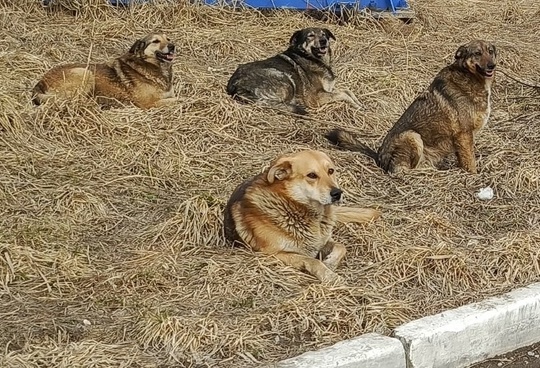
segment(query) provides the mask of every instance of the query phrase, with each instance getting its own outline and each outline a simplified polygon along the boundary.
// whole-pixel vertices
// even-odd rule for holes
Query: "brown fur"
[[[101,104],[113,104],[117,101],[124,103],[131,103],[143,109],[159,106],[175,101],[172,85],[173,74],[172,67],[172,61],[174,57],[175,47],[164,34],[150,34],[135,42],[128,52],[108,64],[90,64],[76,63],[56,66],[46,73],[33,89],[33,102],[38,105],[54,96],[70,97],[78,93],[96,97]]]
[[[343,148],[362,152],[375,159],[378,165],[390,173],[396,173],[408,169],[416,168],[420,163],[425,162],[435,165],[450,154],[455,153],[460,167],[471,173],[477,172],[474,148],[474,136],[487,122],[491,111],[490,98],[496,59],[496,48],[491,44],[481,40],[474,40],[467,44],[460,46],[456,53],[454,62],[440,71],[426,92],[417,97],[388,133],[377,153],[357,140],[351,133],[338,129],[329,132],[326,137],[333,143]]]
[[[267,170],[237,187],[226,205],[224,220],[224,232],[227,240],[243,242],[254,250],[274,256],[288,265],[308,272],[323,281],[333,281],[337,279],[337,275],[334,271],[344,257],[346,251],[344,246],[332,240],[332,231],[337,221],[363,223],[378,217],[381,213],[372,209],[336,207],[335,203],[341,199],[341,191],[336,184],[335,166],[327,155],[321,152],[308,150],[294,154],[282,156],[275,160]]]

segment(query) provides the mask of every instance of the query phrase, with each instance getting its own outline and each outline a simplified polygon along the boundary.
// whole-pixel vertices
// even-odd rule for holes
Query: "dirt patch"
[[[232,11],[195,6],[180,0],[117,10],[97,0],[79,6],[77,1],[56,0],[64,9],[47,10],[34,0],[0,1],[0,171],[0,346],[5,353],[0,362],[5,367],[55,366],[137,367],[174,366],[197,367],[249,367],[286,358],[368,332],[387,333],[404,322],[495,295],[540,279],[539,164],[540,119],[538,91],[498,74],[494,88],[492,119],[476,140],[479,175],[470,175],[450,165],[449,171],[421,170],[392,179],[362,156],[333,149],[322,136],[335,125],[356,130],[374,147],[417,94],[428,85],[436,72],[451,61],[458,46],[477,36],[494,42],[500,51],[500,68],[536,85],[540,59],[538,6],[529,1],[434,1],[413,3],[418,18],[411,24],[391,20],[376,22],[354,17],[346,25],[326,24],[294,11],[264,14],[254,11]],[[332,288],[319,284],[314,278],[273,261],[230,246],[221,238],[222,209],[236,184],[258,172],[277,154],[307,148],[324,149],[337,163],[347,204],[380,207],[385,216],[370,226],[341,226],[334,237],[347,245],[348,255],[338,271],[348,285]],[[153,30],[164,30],[178,44],[175,90],[181,101],[170,107],[142,111],[132,107],[104,110],[91,101],[59,102],[35,108],[30,101],[30,90],[46,70],[59,62],[107,61],[128,49],[137,38]],[[237,64],[269,56],[285,49],[293,30],[313,25],[328,26],[339,40],[335,45],[337,86],[351,89],[366,106],[360,112],[343,103],[313,111],[309,120],[236,103],[223,90]],[[474,194],[487,184],[495,190],[494,200],[480,202]]]
[[[523,367],[532,368],[540,368],[540,343],[538,344],[534,344],[490,359],[472,366],[469,368],[525,368]]]

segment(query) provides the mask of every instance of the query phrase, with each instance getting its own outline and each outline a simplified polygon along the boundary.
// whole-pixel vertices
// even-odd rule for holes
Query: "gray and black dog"
[[[336,39],[330,30],[321,28],[306,28],[297,31],[291,36],[289,48],[284,52],[270,58],[239,65],[229,80],[227,87],[227,93],[241,101],[253,102],[299,114],[306,114],[306,108],[315,108],[334,101],[346,101],[358,108],[362,106],[353,93],[347,90],[335,90],[334,86],[336,77],[331,67],[332,53],[329,42]]]

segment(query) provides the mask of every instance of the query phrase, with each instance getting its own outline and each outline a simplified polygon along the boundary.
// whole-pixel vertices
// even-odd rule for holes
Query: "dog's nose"
[[[324,39],[320,39],[320,46],[323,47],[327,46],[328,40],[323,38]]]
[[[495,63],[491,63],[491,62],[487,64],[487,69],[491,70],[495,68],[496,64]]]
[[[174,52],[175,50],[175,45],[173,44],[168,44],[167,46],[169,50],[169,52]]]
[[[338,188],[332,188],[330,192],[330,197],[331,195],[332,202],[335,202],[340,200],[342,195],[342,190]]]

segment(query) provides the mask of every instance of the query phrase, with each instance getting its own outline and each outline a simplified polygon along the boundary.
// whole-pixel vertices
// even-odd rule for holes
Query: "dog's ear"
[[[271,184],[276,180],[283,180],[289,177],[292,173],[292,169],[291,162],[287,160],[279,160],[268,170],[267,177],[267,181]]]
[[[136,54],[142,51],[146,48],[146,42],[142,40],[137,40],[131,47],[129,51],[129,53],[134,54]]]
[[[468,53],[468,49],[467,45],[463,45],[459,47],[455,54],[455,59],[457,60],[466,58]]]
[[[325,28],[323,30],[327,37],[327,38],[331,39],[336,40],[336,37],[334,35],[329,29]]]
[[[299,39],[302,33],[302,30],[297,30],[299,31],[294,32],[292,36],[291,37],[289,42],[290,46],[296,46],[294,45],[298,44]]]

